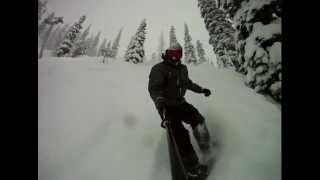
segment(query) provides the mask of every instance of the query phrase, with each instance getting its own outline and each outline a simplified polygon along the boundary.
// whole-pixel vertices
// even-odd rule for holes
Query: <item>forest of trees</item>
[[[246,76],[246,84],[257,92],[262,93],[269,94],[279,102],[281,99],[281,60],[281,11],[281,0],[233,0],[234,1],[219,0],[218,2],[219,8],[222,8],[227,14],[233,22],[235,29],[235,44],[237,48],[238,60],[240,72]]]
[[[281,102],[281,0],[198,0],[198,5],[202,16],[210,37],[209,43],[211,44],[216,55],[218,64],[225,67],[233,67],[236,71],[245,75],[245,84],[252,88],[259,93],[268,94],[276,100]]]
[[[68,24],[64,24],[63,17],[57,17],[54,12],[47,12],[47,1],[38,0],[38,42],[41,47],[39,58],[41,58],[43,53],[44,48],[52,52],[51,56],[62,57],[77,57],[85,55],[93,57],[98,56],[103,56],[111,58],[116,58],[118,54],[118,50],[120,45],[121,35],[123,28],[121,28],[118,34],[115,39],[112,43],[112,46],[110,40],[106,48],[106,38],[101,37],[101,30],[95,34],[91,33],[91,24],[83,30],[83,24],[86,19],[86,15],[81,16],[77,22],[72,25]],[[99,39],[103,39],[102,43]]]
[[[52,56],[61,57],[73,57],[73,58],[86,55],[92,57],[117,58],[120,45],[121,36],[123,29],[122,27],[113,41],[104,37],[102,37],[102,31],[99,31],[94,34],[92,31],[91,24],[84,28],[82,24],[86,21],[86,15],[81,16],[77,22],[64,24],[63,21],[55,24],[51,26],[48,24],[46,19],[52,19],[56,18],[54,13],[50,12],[47,12],[47,1],[38,0],[39,4],[38,15],[38,41],[45,49],[50,50]],[[132,36],[124,55],[124,60],[128,62],[137,63],[141,63],[149,59],[145,57],[144,43],[146,38],[146,18],[141,23],[136,33]],[[184,46],[184,62],[188,64],[198,64],[206,61],[205,54],[202,44],[195,46],[190,34],[189,27],[185,23]],[[159,62],[162,61],[161,55],[165,50],[167,48],[163,31],[160,33],[159,42],[157,50],[151,54],[149,61]],[[171,26],[169,30],[169,44],[176,40],[175,27]]]
[[[212,47],[218,67],[231,69],[245,76],[245,84],[253,89],[257,92],[269,95],[279,102],[281,101],[281,0],[199,0],[197,1],[201,16],[209,36],[208,42]],[[74,57],[85,56],[111,58],[117,58],[118,56],[122,32],[124,31],[122,27],[115,38],[108,38],[102,37],[102,31],[92,32],[91,24],[84,29],[82,24],[86,21],[86,15],[81,16],[78,21],[72,24],[63,22],[63,18],[53,12],[48,12],[47,1],[43,0],[38,0],[38,41],[40,49],[39,57],[41,59],[44,49],[51,50],[52,56],[63,57]],[[163,32],[160,32],[158,47],[152,52],[150,57],[146,59],[144,46],[147,36],[147,22],[144,18],[138,27],[136,32],[132,35],[124,54],[124,61],[136,64],[145,62],[148,60],[154,62],[162,62],[161,55],[165,50],[167,46],[177,41],[176,32],[176,27],[172,25],[168,30],[169,36],[169,42],[166,44]],[[207,57],[203,44],[199,40],[193,41],[191,32],[197,29],[189,29],[188,23],[184,23],[184,34],[183,63],[195,65],[207,62],[210,57]]]

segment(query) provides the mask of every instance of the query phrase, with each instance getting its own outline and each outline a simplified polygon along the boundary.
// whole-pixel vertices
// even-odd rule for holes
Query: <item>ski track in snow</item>
[[[107,64],[101,64],[101,58],[84,57],[80,58],[63,58],[45,57],[38,62],[38,92],[39,100],[38,141],[38,174],[39,180],[104,180],[108,179],[123,180],[131,179],[138,180],[158,180],[171,179],[167,144],[165,130],[160,127],[160,119],[147,90],[148,77],[152,64],[130,64],[118,59]],[[186,97],[187,101],[194,105],[206,119],[211,134],[218,143],[219,151],[215,165],[207,180],[280,180],[281,176],[281,108],[244,85],[242,76],[230,70],[216,69],[211,65],[203,64],[199,66],[189,66],[189,74],[192,80],[202,86],[212,90],[212,95],[208,97],[188,91]]]

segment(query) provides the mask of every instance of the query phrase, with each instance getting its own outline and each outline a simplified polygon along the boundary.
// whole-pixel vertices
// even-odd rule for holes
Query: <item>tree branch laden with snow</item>
[[[198,0],[198,5],[200,9],[201,16],[203,17],[206,28],[208,30],[210,38],[208,43],[213,46],[213,50],[217,58],[217,64],[223,67],[234,67],[237,71],[238,69],[237,54],[235,44],[234,35],[235,31],[225,12],[217,7],[217,4],[215,0]]]
[[[111,56],[112,58],[116,58],[117,57],[120,41],[120,40],[122,32],[122,28],[121,28],[117,36],[112,45],[111,50]]]
[[[184,26],[185,27],[185,31],[184,42],[185,42],[184,47],[184,62],[187,64],[195,64],[197,63],[197,59],[196,58],[194,45],[192,44],[192,40],[191,36],[189,32],[189,29],[186,23]]]
[[[143,62],[145,53],[143,45],[146,38],[146,28],[147,24],[146,23],[146,19],[143,19],[135,35],[132,37],[125,54],[125,61],[127,62],[131,62],[135,64]]]
[[[205,55],[205,49],[204,51],[202,43],[198,40],[196,42],[196,46],[198,57],[199,57],[198,62],[200,64],[207,61]]]
[[[65,36],[64,40],[63,41],[60,45],[56,51],[56,55],[59,57],[66,56],[71,56],[71,54],[70,53],[74,45],[74,43],[76,39],[80,33],[80,31],[82,28],[82,23],[85,21],[86,17],[87,16],[81,16],[78,22],[77,22],[70,28]]]
[[[236,46],[239,53],[240,71],[246,75],[246,83],[248,86],[253,88],[258,92],[269,94],[275,99],[279,101],[281,100],[281,36],[281,0],[221,0],[218,5],[224,9],[232,20],[236,29],[235,38],[236,36]]]

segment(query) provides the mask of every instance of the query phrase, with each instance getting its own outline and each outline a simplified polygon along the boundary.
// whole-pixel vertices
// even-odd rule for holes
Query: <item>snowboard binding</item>
[[[205,180],[208,176],[208,169],[206,165],[198,164],[200,165],[198,165],[192,170],[187,172],[188,178],[186,179],[191,180]]]

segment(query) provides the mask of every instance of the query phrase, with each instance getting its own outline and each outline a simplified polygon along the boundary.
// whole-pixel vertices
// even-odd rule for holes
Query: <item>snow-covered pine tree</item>
[[[44,19],[43,20],[38,27],[38,35],[43,42],[43,39],[45,39],[46,33],[49,28],[49,26],[48,22],[50,22],[54,17],[55,13],[53,12],[51,13]]]
[[[46,1],[38,0],[38,24],[39,24],[41,20],[43,15],[44,15],[47,10],[47,2],[49,1],[44,0]]]
[[[91,25],[89,25],[84,31],[84,32],[79,35],[78,36],[75,41],[74,45],[71,52],[71,56],[74,57],[75,57],[87,54],[87,51],[89,47],[89,45],[87,41],[87,39],[86,39],[89,34],[89,32]]]
[[[60,23],[63,23],[63,18],[61,17],[53,17],[55,16],[51,17],[47,19],[45,19],[45,23],[49,26],[48,30],[46,31],[44,37],[43,36],[43,41],[41,47],[40,53],[39,55],[39,59],[42,58],[43,52],[47,44],[47,42],[51,33],[52,30],[54,26]]]
[[[80,38],[78,38],[75,42],[73,46],[71,51],[70,52],[71,57],[76,57],[84,55],[87,53],[88,45],[88,43],[86,42],[87,41]]]
[[[55,42],[59,33],[60,32],[62,27],[60,25],[56,27],[52,33],[51,33],[47,43],[46,48],[50,50],[54,50],[55,48]]]
[[[195,64],[197,63],[197,59],[196,58],[194,45],[192,43],[192,39],[189,32],[189,29],[186,23],[184,25],[185,29],[184,44],[184,62],[187,64],[191,64],[191,63]]]
[[[101,31],[99,31],[94,40],[93,45],[94,49],[93,47],[94,52],[93,50],[94,53],[94,56],[97,56],[98,54],[98,46],[100,41]]]
[[[239,51],[239,61],[241,66],[241,70],[246,76],[246,84],[254,89],[258,92],[269,94],[277,101],[281,101],[281,80],[282,82],[281,73],[281,33],[282,35],[281,26],[281,0],[219,0],[219,6],[226,11],[236,27],[236,32],[235,34],[237,50]]]
[[[69,56],[71,55],[70,53],[74,45],[74,43],[77,37],[80,33],[80,31],[82,28],[82,23],[85,21],[86,17],[87,16],[81,16],[78,22],[75,23],[68,31],[63,41],[59,46],[56,51],[56,55],[59,57],[65,56]]]
[[[101,31],[99,31],[96,35],[92,42],[92,43],[88,50],[87,55],[93,57],[93,56],[97,56],[98,48],[99,41],[100,39]]]
[[[105,50],[105,56],[107,57],[111,57],[111,41],[109,41],[107,45],[107,48]]]
[[[116,58],[116,57],[118,53],[119,45],[122,32],[123,29],[121,28],[117,36],[112,45],[111,50],[111,56],[112,58]]]
[[[53,49],[57,49],[62,42],[67,32],[70,25],[71,24],[65,24],[60,30],[57,34],[56,38],[54,39],[53,40],[53,45],[54,43]],[[56,56],[56,55],[55,51],[52,55],[55,56]]]
[[[216,0],[198,0],[198,7],[199,5],[201,15],[204,19],[205,26],[209,33],[210,38],[208,43],[212,45],[217,59],[217,64],[220,64],[224,67],[234,67],[237,71],[238,69],[237,54],[235,45],[234,34],[235,31],[231,23],[228,19],[225,12],[217,7]]]
[[[132,37],[125,54],[125,61],[127,62],[138,63],[142,63],[144,59],[145,52],[144,51],[144,42],[146,38],[146,28],[147,24],[146,23],[146,19],[143,19],[135,35]]]
[[[106,48],[102,49],[101,51],[103,58],[103,62],[104,64],[106,60],[112,56],[111,45],[111,41],[109,41]]]
[[[198,62],[199,64],[207,61],[205,55],[205,49],[204,51],[203,46],[201,42],[199,41],[201,40],[197,40],[196,42],[196,46],[198,57],[199,57]]]
[[[91,23],[83,32],[82,34],[81,32],[80,39],[82,40],[86,40],[86,39],[89,34],[91,26]]]
[[[88,53],[92,47],[93,46],[94,36],[92,33],[89,38],[85,38],[83,41],[83,45],[82,43],[84,50],[85,48],[84,53],[83,55],[88,55]],[[89,33],[88,34],[89,36]]]
[[[169,47],[173,46],[172,45],[177,43],[177,38],[176,37],[175,30],[174,26],[171,26],[169,34]]]
[[[96,56],[100,57],[98,56],[103,56],[102,50],[105,49],[106,49],[106,41],[107,41],[104,37],[103,41],[100,46],[98,51],[98,55]]]
[[[94,37],[93,33],[91,33],[90,36],[86,41],[86,42],[88,46],[88,52],[89,50],[92,46],[93,45]]]
[[[162,53],[164,53],[165,49],[165,42],[163,34],[163,32],[161,32],[159,40],[159,44],[158,48],[157,59],[160,61],[162,58]]]

